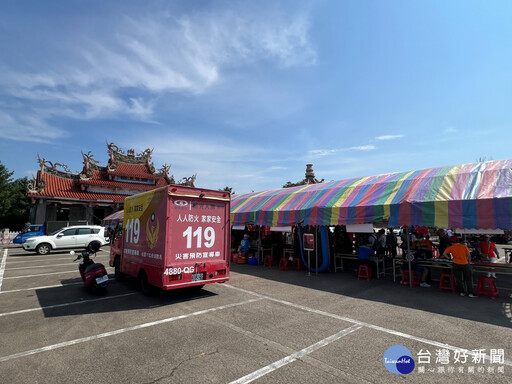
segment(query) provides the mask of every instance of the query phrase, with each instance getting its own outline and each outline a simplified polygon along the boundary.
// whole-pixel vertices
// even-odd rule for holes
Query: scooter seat
[[[95,263],[90,265],[85,269],[85,273],[87,273],[93,270],[94,269],[99,268],[103,268],[105,267],[101,264],[99,263]]]

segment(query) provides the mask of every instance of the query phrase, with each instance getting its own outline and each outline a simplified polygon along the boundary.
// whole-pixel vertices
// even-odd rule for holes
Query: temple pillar
[[[46,205],[42,199],[38,199],[35,206],[35,212],[34,214],[32,223],[35,224],[44,224],[46,220]]]

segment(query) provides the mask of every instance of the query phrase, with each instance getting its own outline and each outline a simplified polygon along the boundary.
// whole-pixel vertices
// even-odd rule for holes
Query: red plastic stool
[[[247,256],[247,252],[243,252],[238,256],[237,263],[240,264],[247,264],[248,261]]]
[[[440,279],[439,291],[446,290],[450,290],[454,293],[456,293],[456,287],[454,278],[453,274],[449,273],[442,273]]]
[[[267,266],[272,267],[273,265],[272,260],[272,256],[270,255],[266,255],[264,259],[264,263],[263,266]]]
[[[406,270],[402,270],[402,277],[401,284],[404,285],[410,285],[409,276],[409,271],[407,268]],[[412,287],[413,287],[420,284],[419,277],[416,271],[413,271],[413,276]]]
[[[294,258],[294,268],[297,270],[301,270],[301,262],[300,258]]]
[[[477,289],[477,295],[486,295],[491,296],[492,299],[499,296],[498,290],[495,281],[492,277],[481,276],[478,278]]]
[[[288,268],[287,262],[287,258],[286,257],[282,257],[279,262],[279,270],[287,270]]]
[[[367,278],[365,279],[370,280],[371,276],[371,270],[370,266],[366,265],[360,265],[358,271],[358,279],[363,278]]]

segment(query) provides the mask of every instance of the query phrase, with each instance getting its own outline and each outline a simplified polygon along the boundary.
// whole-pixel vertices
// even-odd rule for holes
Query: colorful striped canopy
[[[281,189],[235,195],[232,199],[231,208],[231,217],[232,225],[250,224],[272,226],[287,226],[296,224],[311,225],[363,224],[365,223],[386,224],[390,226],[407,225],[419,225],[455,228],[512,229],[512,160],[501,160],[422,170],[366,177]]]

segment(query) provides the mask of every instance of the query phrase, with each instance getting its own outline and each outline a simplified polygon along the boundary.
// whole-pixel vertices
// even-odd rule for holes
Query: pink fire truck
[[[123,218],[114,231],[114,238],[111,245],[109,265],[115,268],[115,277],[119,280],[124,276],[131,276],[137,278],[143,292],[147,294],[155,287],[166,290],[194,286],[201,287],[206,284],[226,282],[229,278],[230,224],[230,194],[227,192],[173,185],[128,197],[125,201]]]

